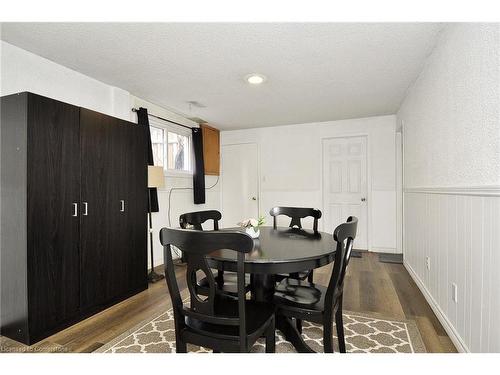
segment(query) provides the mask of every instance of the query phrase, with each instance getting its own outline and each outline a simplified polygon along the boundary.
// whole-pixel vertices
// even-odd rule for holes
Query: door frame
[[[349,138],[364,137],[366,140],[366,164],[367,198],[367,216],[366,220],[367,226],[367,251],[371,251],[372,246],[371,241],[372,236],[371,229],[371,220],[372,206],[371,207],[372,194],[371,159],[369,156],[371,154],[370,141],[370,135],[366,132],[362,132],[360,133],[350,133],[343,135],[339,135],[321,138],[321,170],[320,179],[321,199],[322,211],[325,211],[324,171],[324,152],[325,142],[330,140],[337,139]],[[322,220],[321,225],[322,231],[329,233],[328,228],[324,228],[324,220]]]
[[[262,215],[261,208],[261,161],[260,144],[257,142],[237,142],[235,143],[221,144],[220,147],[221,148],[220,153],[221,160],[220,177],[221,182],[220,189],[220,204],[221,212],[224,205],[223,199],[224,193],[224,186],[223,182],[224,178],[224,168],[223,155],[222,148],[226,146],[237,146],[253,144],[257,145],[257,205],[258,215]],[[222,212],[222,225],[225,226],[224,217],[224,212]]]

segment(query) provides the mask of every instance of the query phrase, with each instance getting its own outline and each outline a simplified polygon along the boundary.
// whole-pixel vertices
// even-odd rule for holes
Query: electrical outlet
[[[430,257],[426,257],[426,264],[427,270],[430,270],[431,266],[430,261]]]
[[[452,289],[452,301],[456,303],[458,302],[458,288],[456,283],[452,283],[451,285]]]

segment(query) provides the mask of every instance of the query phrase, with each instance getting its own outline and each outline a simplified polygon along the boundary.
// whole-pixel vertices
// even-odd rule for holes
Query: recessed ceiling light
[[[246,76],[245,79],[249,84],[256,85],[263,83],[266,79],[266,77],[260,74],[256,74],[254,73]]]

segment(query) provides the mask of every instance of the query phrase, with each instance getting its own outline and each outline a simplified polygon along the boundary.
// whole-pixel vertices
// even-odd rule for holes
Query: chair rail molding
[[[460,186],[438,187],[406,187],[403,189],[404,193],[417,193],[434,194],[457,195],[480,196],[500,196],[500,185],[489,185],[485,186]]]

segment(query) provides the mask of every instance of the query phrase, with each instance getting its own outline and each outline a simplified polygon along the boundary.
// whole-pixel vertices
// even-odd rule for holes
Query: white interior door
[[[257,144],[253,143],[245,144],[225,145],[221,147],[222,169],[222,223],[224,227],[233,227],[244,218],[257,218],[259,212],[258,207],[258,185],[259,181],[258,170],[258,151]]]
[[[367,232],[367,163],[366,136],[358,137],[332,138],[323,140],[323,200],[324,230],[331,233],[336,226],[345,221],[350,216],[356,216],[358,220],[357,236],[353,246],[358,249],[368,249]]]

